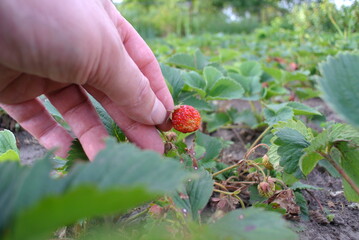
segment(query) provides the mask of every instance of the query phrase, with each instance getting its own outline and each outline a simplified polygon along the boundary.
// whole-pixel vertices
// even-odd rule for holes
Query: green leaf
[[[256,240],[260,239],[273,240],[293,240],[298,239],[296,234],[290,229],[288,223],[282,218],[280,214],[270,211],[265,211],[260,208],[249,208],[242,210],[238,210],[232,211],[219,220],[215,223],[208,226],[212,237],[211,239],[235,239]]]
[[[341,176],[338,172],[327,160],[323,159],[318,162],[318,165],[326,169],[326,170],[332,177],[336,178],[340,178]]]
[[[278,204],[274,203],[269,203],[271,204],[256,202],[254,205],[253,203],[253,207],[260,208],[262,208],[266,210],[266,211],[270,211],[279,213],[283,215],[286,214],[286,209],[279,207]]]
[[[291,119],[291,120],[284,122],[279,122],[273,126],[273,130],[274,134],[277,130],[284,128],[290,128],[295,130],[302,134],[308,141],[312,141],[312,140],[314,137],[312,132],[310,128],[307,128],[307,127],[302,121],[298,120]]]
[[[189,69],[194,70],[201,70],[208,64],[208,60],[206,56],[203,55],[199,49],[198,48],[194,54],[194,55],[187,54],[183,53],[179,53],[175,54],[168,59],[167,63],[173,64],[180,67]]]
[[[230,61],[234,59],[240,55],[240,52],[237,50],[225,48],[220,48],[218,49],[219,55],[219,59],[220,57],[221,62],[225,62]]]
[[[68,160],[66,163],[66,167],[68,168],[72,167],[75,162],[79,160],[89,161],[89,160],[85,152],[84,151],[82,146],[79,140],[76,138],[77,139],[73,140],[69,151],[66,159]]]
[[[284,128],[289,128],[294,130],[298,132],[303,135],[308,142],[310,142],[313,138],[313,134],[310,128],[307,128],[305,124],[301,121],[299,120],[295,120],[291,119],[291,120],[284,122],[279,122],[274,125],[273,126],[272,133],[274,134],[280,130]],[[275,144],[275,143],[278,138],[278,137],[274,135],[271,139],[270,141],[272,144],[268,153],[269,158],[275,169],[276,169],[281,172],[280,162],[281,156],[278,155],[278,150],[279,146]]]
[[[48,99],[44,97],[43,99],[43,103],[48,112],[53,116],[60,119],[63,119],[62,115],[60,114],[56,108],[52,105]]]
[[[17,218],[13,231],[14,232],[13,239],[47,239],[50,235],[48,230],[57,228],[76,221],[76,220],[91,217],[95,217],[107,214],[120,213],[144,203],[155,198],[157,194],[151,193],[140,187],[118,188],[101,190],[94,186],[80,186],[70,190],[59,196],[49,196],[43,199],[29,209],[20,214]]]
[[[203,97],[206,95],[205,88],[206,90],[206,82],[202,77],[201,75],[194,71],[190,71],[192,72],[185,73],[183,74],[183,78],[186,84],[197,92]]]
[[[242,63],[239,68],[240,71],[242,76],[249,77],[258,77],[262,75],[262,69],[260,63],[253,61],[247,61],[243,63]]]
[[[272,85],[274,86],[270,86],[267,90],[267,93],[266,98],[268,99],[274,96],[287,95],[289,95],[290,92],[284,87],[279,86],[275,85]]]
[[[353,180],[357,187],[358,185],[359,187],[359,178],[358,174],[359,170],[359,151],[358,146],[352,146],[347,142],[340,142],[340,143],[336,145],[337,149],[340,151],[341,155],[341,159],[340,163],[339,163],[345,172],[349,177],[349,178]],[[348,201],[359,202],[359,194],[355,192],[345,179],[341,179],[343,180],[344,190],[344,194]]]
[[[0,131],[0,155],[4,154],[5,153],[9,150],[13,150],[15,152],[19,155],[19,151],[16,144],[16,140],[14,134],[10,131],[5,129],[5,130]]]
[[[215,137],[212,137],[203,133],[197,131],[196,134],[196,143],[206,149],[206,153],[204,157],[201,161],[206,162],[213,159],[217,158],[223,148],[223,145],[221,140]]]
[[[194,55],[194,61],[196,69],[201,70],[207,65],[208,65],[208,57],[207,57],[204,55],[203,54],[199,49],[197,49]]]
[[[295,71],[297,72],[287,72],[286,70],[285,75],[284,82],[297,81],[307,81],[308,79],[308,77],[306,73],[299,72]]]
[[[211,119],[206,120],[207,124],[208,132],[210,133],[225,125],[230,123],[231,120],[227,113],[221,112],[219,113],[215,113],[214,112],[213,117],[209,118]]]
[[[286,104],[288,105],[287,106],[292,108],[294,114],[297,115],[322,115],[321,113],[314,109],[308,106],[298,102],[290,102]]]
[[[299,190],[306,189],[316,190],[320,190],[324,189],[316,186],[315,186],[307,184],[305,184],[299,181],[298,181],[294,183],[290,188],[294,190],[296,190],[301,189]]]
[[[311,152],[320,151],[324,150],[326,147],[331,146],[335,143],[337,142],[346,141],[352,141],[357,144],[359,144],[359,133],[358,129],[346,124],[342,124],[338,123],[323,131],[319,134],[312,140],[310,145],[305,151],[309,153]]]
[[[296,203],[300,208],[300,215],[301,219],[309,221],[309,211],[307,203],[307,201],[301,192],[296,191],[294,192],[295,196],[295,199]]]
[[[0,156],[0,162],[9,161],[20,161],[20,157],[18,153],[12,149],[7,150],[4,154],[3,152]]]
[[[188,105],[192,106],[198,110],[211,111],[213,111],[214,110],[212,105],[208,102],[204,100],[198,98],[194,96],[190,96],[186,98],[185,98],[182,103],[186,105]]]
[[[224,100],[237,99],[241,98],[244,92],[243,87],[239,84],[233,80],[229,78],[221,78],[215,82],[210,90],[208,94],[208,99],[213,100]]]
[[[184,53],[176,53],[167,60],[167,63],[176,65],[177,66],[184,68],[195,70],[196,68],[194,61],[194,57],[192,55]]]
[[[182,181],[190,175],[183,170],[181,164],[170,159],[164,159],[156,153],[148,151],[142,151],[130,144],[118,144],[113,138],[107,141],[107,147],[97,155],[94,162],[79,164],[73,167],[67,176],[59,179],[52,179],[49,174],[52,169],[51,162],[48,156],[42,160],[36,161],[33,166],[21,166],[12,162],[0,163],[0,218],[0,237],[5,229],[13,229],[12,234],[20,239],[38,239],[42,236],[46,236],[57,228],[71,223],[80,218],[95,216],[126,210],[130,206],[146,201],[161,193],[170,193],[181,186]],[[27,225],[31,221],[38,226],[32,228]],[[75,204],[72,209],[71,201]],[[130,195],[125,197],[125,193]]]
[[[244,100],[249,100],[253,101],[261,99],[262,95],[262,86],[260,82],[260,78],[257,76],[252,76],[248,77],[235,73],[229,73],[229,76],[243,87],[244,91],[244,95],[240,98]]]
[[[212,66],[208,66],[203,69],[203,76],[207,84],[207,92],[212,89],[213,85],[221,78],[223,77],[222,71],[221,73],[217,68],[216,68]]]
[[[277,138],[274,143],[279,146],[277,152],[280,157],[281,157],[280,161],[280,165],[284,167],[284,170],[288,173],[295,173],[299,168],[299,161],[301,157],[304,153],[304,148],[308,147],[309,143],[306,139],[301,133],[296,130],[289,128],[285,128],[278,130],[275,134]]]
[[[118,126],[116,123],[102,106],[96,99],[89,95],[90,100],[96,110],[109,135],[116,138],[119,141],[125,141],[126,137],[122,131]],[[74,149],[79,149],[80,152],[77,154],[81,155],[83,151],[81,153],[81,149],[77,148],[73,148],[72,154],[76,154]],[[82,159],[86,159],[88,158],[84,158]]]
[[[239,112],[236,110],[231,109],[227,111],[232,120],[233,123],[243,123],[248,126],[252,128],[254,128],[258,125],[258,121],[254,113],[249,109],[245,109],[244,111],[240,112]]]
[[[266,108],[263,110],[263,114],[265,118],[265,122],[270,125],[273,125],[279,122],[280,121],[286,121],[292,119],[294,114],[292,109],[288,107],[281,107],[281,108],[277,110],[268,108]]]
[[[181,92],[184,86],[184,82],[182,78],[182,71],[178,69],[164,65],[165,64],[160,64],[161,70],[164,77],[166,81],[172,96],[174,100],[175,104],[179,104],[178,99],[179,95]]]
[[[315,152],[312,152],[303,154],[300,160],[300,168],[304,175],[308,175],[316,166],[319,161],[323,159],[323,158],[319,153]]]
[[[359,86],[358,82],[359,70],[359,54],[342,53],[334,57],[328,57],[326,61],[318,66],[323,77],[319,79],[319,86],[327,103],[346,120],[354,125],[359,126]]]
[[[181,209],[184,214],[190,214],[195,221],[199,219],[199,215],[200,211],[206,206],[213,191],[213,181],[211,176],[208,171],[204,170],[200,170],[198,178],[190,179],[186,184],[183,190],[173,195],[173,199],[176,205]]]
[[[284,72],[283,74],[283,70],[277,68],[273,68],[265,67],[262,69],[276,80],[278,81],[276,82],[281,82],[283,78]]]

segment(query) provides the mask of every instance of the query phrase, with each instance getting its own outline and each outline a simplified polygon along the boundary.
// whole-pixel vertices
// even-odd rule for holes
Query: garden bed
[[[291,220],[294,231],[298,232],[301,240],[325,240],[329,239],[348,240],[354,240],[359,238],[359,226],[358,222],[359,216],[359,205],[347,202],[343,194],[343,188],[340,178],[334,178],[322,167],[318,167],[301,182],[321,188],[323,190],[304,190],[303,193],[306,199],[310,213],[310,219]],[[232,163],[239,159],[242,159],[247,150],[246,146],[253,142],[261,133],[254,130],[243,128],[231,128],[229,129],[221,129],[212,134],[212,135],[234,142],[230,147],[223,150],[220,156],[221,161],[227,163]],[[24,164],[30,164],[35,160],[40,158],[46,153],[46,149],[39,145],[37,141],[30,136],[26,131],[21,130],[15,133],[19,147],[21,159]],[[320,99],[312,99],[305,103],[316,108],[326,115],[328,120],[335,121],[341,121]],[[248,107],[245,102],[238,101],[231,103],[240,110]],[[323,212],[327,214],[333,214],[334,218],[332,222],[328,221]]]

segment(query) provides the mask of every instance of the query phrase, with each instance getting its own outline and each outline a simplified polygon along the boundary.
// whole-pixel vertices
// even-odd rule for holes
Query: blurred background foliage
[[[123,0],[116,3],[118,9],[132,24],[144,38],[164,37],[170,34],[175,34],[178,36],[186,36],[207,33],[219,33],[232,34],[249,33],[260,27],[269,26],[276,28],[288,29],[296,31],[300,33],[318,34],[322,32],[337,33],[345,37],[359,30],[359,2],[356,0],[351,1],[352,5],[339,8],[331,1],[327,0]]]

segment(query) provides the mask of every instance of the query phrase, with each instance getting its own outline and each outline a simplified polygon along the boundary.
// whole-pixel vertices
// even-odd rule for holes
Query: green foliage
[[[349,122],[354,125],[359,126],[359,95],[358,97],[359,87],[358,81],[359,72],[358,68],[359,62],[359,54],[354,54],[345,53],[337,55],[336,57],[329,57],[326,62],[320,64],[320,70],[324,78],[319,79],[319,85],[324,94],[324,98],[333,108],[337,112]]]
[[[68,150],[68,155],[66,159],[67,160],[66,165],[67,169],[69,167],[72,167],[75,162],[80,160],[89,161],[89,160],[83,149],[83,148],[79,140],[77,139],[75,139],[72,143],[72,144],[69,151]]]
[[[192,216],[193,220],[198,221],[200,216],[200,212],[207,204],[212,194],[213,190],[213,181],[211,175],[205,170],[200,170],[198,178],[189,179],[186,183],[183,189],[173,195],[173,200],[175,203],[181,210],[183,214]]]
[[[296,191],[295,193],[294,191],[295,197],[295,199],[297,204],[300,208],[300,215],[301,219],[309,221],[309,211],[307,203],[307,201],[304,197],[302,193],[300,191]]]
[[[290,188],[294,190],[299,190],[297,189],[303,190],[301,189],[317,190],[322,190],[322,188],[307,184],[305,184],[301,182],[297,182],[293,184]]]
[[[272,240],[293,240],[298,239],[295,233],[287,227],[288,225],[279,213],[265,211],[260,208],[249,208],[251,209],[236,210],[229,213],[215,223],[201,225],[190,222],[185,225],[186,230],[183,234],[169,222],[149,222],[146,224],[144,229],[121,231],[105,228],[96,232],[89,234],[85,237],[79,239],[84,239],[88,240],[92,239],[96,240],[123,239],[139,239],[150,240],[154,239],[169,240],[181,239],[204,240],[219,240],[232,239],[255,240],[259,238],[264,238]],[[163,229],[168,229],[174,232],[165,231]]]
[[[257,239],[280,240],[280,239],[285,240],[297,239],[296,234],[287,228],[287,223],[278,216],[281,216],[277,213],[266,211],[259,208],[249,208],[251,209],[240,210],[236,210],[229,213],[224,217],[215,223],[209,226],[210,232],[213,237],[212,239],[235,239],[257,240]]]
[[[214,159],[218,157],[224,146],[223,142],[221,139],[209,136],[200,132],[196,132],[196,144],[205,148],[206,150],[206,152],[204,156],[201,160],[201,162],[206,162]]]
[[[0,162],[7,161],[19,161],[20,159],[20,154],[18,149],[16,145],[16,140],[14,135],[11,131],[7,130],[3,130],[1,131],[0,132]]]
[[[107,142],[107,148],[98,155],[93,163],[80,164],[75,166],[65,178],[54,179],[49,176],[52,167],[48,156],[38,161],[32,167],[22,166],[13,162],[5,162],[0,164],[0,209],[2,213],[0,219],[0,232],[3,237],[18,239],[41,239],[49,236],[50,232],[63,225],[72,223],[80,218],[99,216],[105,214],[122,212],[166,192],[170,193],[174,191],[189,174],[182,170],[178,163],[170,159],[163,159],[158,155],[152,152],[144,152],[128,144],[118,144],[112,139]],[[63,214],[64,209],[68,209],[67,214]]]
[[[336,146],[339,151],[340,151],[341,155],[340,161],[339,163],[350,179],[352,179],[356,185],[357,186],[359,186],[359,179],[358,175],[359,167],[359,153],[358,146],[354,146],[350,144],[347,142],[341,142]],[[345,179],[343,179],[344,191],[345,196],[348,200],[349,201],[359,202],[359,193],[355,192]]]
[[[280,121],[286,121],[292,119],[294,114],[292,109],[286,106],[278,108],[273,106],[266,106],[268,107],[263,110],[263,114],[266,120],[265,122],[269,125],[273,125]]]
[[[178,53],[174,55],[167,60],[167,63],[186,68],[193,70],[202,70],[208,63],[207,58],[202,54],[200,50],[197,50],[193,55],[182,53]]]
[[[259,29],[253,34],[241,35],[205,34],[198,36],[190,36],[193,32],[200,31],[225,30],[221,22],[225,17],[202,7],[211,5],[214,1],[192,1],[190,6],[184,1],[124,1],[124,16],[131,15],[135,26],[141,33],[151,37],[162,32],[173,32],[190,37],[178,38],[170,36],[165,39],[152,39],[149,43],[161,63],[161,69],[175,103],[193,105],[201,111],[204,132],[197,131],[194,135],[177,133],[177,139],[172,141],[173,147],[167,155],[176,159],[165,159],[154,153],[141,151],[129,144],[118,144],[113,139],[107,143],[107,148],[98,155],[93,163],[74,164],[71,168],[66,168],[76,160],[86,158],[78,141],[73,142],[66,166],[63,161],[54,176],[48,175],[56,166],[51,166],[49,156],[30,167],[22,166],[15,162],[0,162],[0,238],[37,239],[50,237],[50,233],[58,227],[73,223],[79,219],[90,220],[94,217],[116,213],[123,213],[140,204],[158,198],[153,204],[159,204],[160,212],[157,216],[148,208],[141,212],[142,225],[122,224],[105,221],[110,238],[137,239],[296,239],[295,234],[289,229],[278,213],[284,214],[286,210],[281,208],[274,213],[254,208],[233,211],[219,219],[223,214],[219,210],[209,217],[210,223],[206,225],[208,212],[200,213],[208,205],[210,197],[222,198],[216,191],[225,189],[214,184],[211,173],[219,183],[225,184],[234,175],[236,182],[249,181],[244,178],[249,172],[277,179],[276,188],[281,190],[281,181],[295,191],[295,202],[301,209],[302,217],[307,217],[308,211],[305,200],[300,191],[304,189],[318,190],[315,186],[303,184],[297,181],[311,172],[318,164],[343,177],[345,197],[352,201],[358,201],[358,193],[344,178],[343,173],[357,185],[359,135],[357,128],[344,124],[323,124],[324,130],[318,133],[304,124],[315,118],[323,117],[316,109],[303,104],[302,100],[318,97],[319,91],[315,89],[318,77],[320,86],[329,102],[345,114],[351,123],[356,123],[357,87],[354,83],[358,73],[355,67],[358,62],[357,54],[340,54],[320,65],[320,73],[317,63],[344,50],[358,49],[357,34],[306,34],[303,30],[292,31],[300,26],[289,21],[285,29],[280,27],[280,21],[273,22],[273,26]],[[217,175],[213,173],[229,167],[221,159],[221,151],[231,143],[207,134],[225,126],[229,128],[250,127],[257,131],[265,127],[271,131],[262,142],[268,144],[267,156],[274,169],[266,171],[261,158],[247,161],[255,165],[240,165]],[[119,141],[127,141],[121,130],[97,101],[91,99],[107,131]],[[267,198],[260,196],[257,187],[257,183],[249,183],[248,188],[250,197],[249,204],[272,211],[274,205],[266,203]],[[18,157],[15,139],[5,137],[4,153],[0,159]],[[261,1],[266,7],[250,10],[270,14],[275,12],[275,2]],[[45,100],[46,107],[63,126],[67,127],[59,113]],[[228,199],[243,196],[232,191],[233,185],[227,194]],[[244,30],[246,18],[239,23],[231,22]],[[231,104],[233,99],[240,100],[235,104],[248,104],[251,108]],[[225,1],[234,5],[245,1]],[[134,9],[135,4],[141,4],[141,9]],[[187,167],[192,169],[191,173],[183,169]],[[147,33],[142,27],[148,27]],[[193,170],[198,164],[199,170]]]
[[[278,130],[275,134],[277,138],[274,143],[278,146],[277,152],[280,157],[280,163],[284,168],[287,173],[294,173],[299,170],[299,161],[301,157],[304,153],[304,149],[309,146],[309,143],[303,135],[297,131],[293,129],[289,128],[285,128]]]
[[[179,69],[174,68],[161,64],[161,67],[162,73],[164,77],[168,84],[167,83],[168,86],[175,103],[178,104],[179,100],[179,95],[184,85],[184,83],[182,79],[181,72]]]

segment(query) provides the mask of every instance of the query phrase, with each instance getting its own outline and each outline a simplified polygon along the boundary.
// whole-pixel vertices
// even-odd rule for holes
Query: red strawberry
[[[171,116],[173,126],[176,130],[181,132],[184,133],[194,132],[194,131],[198,130],[201,124],[201,117],[199,113],[194,107],[187,105],[181,105],[177,107],[176,107],[172,114],[172,118]]]

